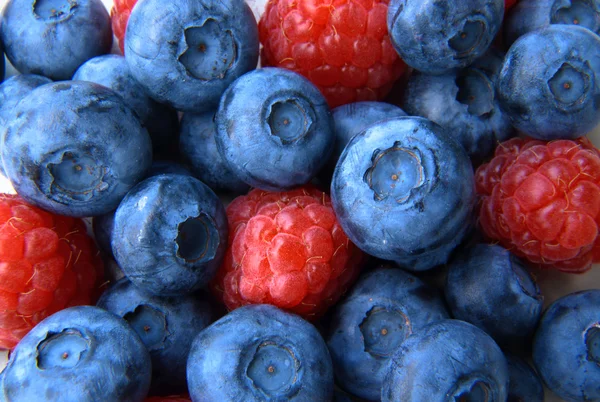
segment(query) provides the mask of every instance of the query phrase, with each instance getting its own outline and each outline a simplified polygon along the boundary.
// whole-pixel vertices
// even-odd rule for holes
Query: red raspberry
[[[223,263],[213,283],[213,289],[230,310],[249,304],[268,303],[298,314],[310,319],[317,317],[338,300],[355,279],[362,264],[363,256],[356,246],[350,242],[337,221],[328,195],[312,187],[306,187],[280,193],[252,190],[248,195],[235,198],[227,209],[230,233],[229,244]]]
[[[145,400],[145,402],[191,402],[190,398],[186,396],[165,396],[163,397],[150,397]]]
[[[507,13],[510,9],[511,8],[517,3],[517,0],[505,0],[505,13]]]
[[[67,307],[94,303],[99,294],[99,286],[103,281],[103,265],[93,240],[87,235],[85,224],[79,219],[54,215],[27,204],[17,195],[0,194],[0,349],[12,349],[29,330],[43,319],[52,314]]]
[[[114,34],[118,40],[119,46],[124,55],[124,38],[126,30],[127,24],[131,11],[137,2],[137,0],[114,0],[114,4],[111,10],[111,14],[112,28]]]
[[[394,49],[389,38],[386,22],[387,11],[389,0],[269,0],[259,23],[260,40],[263,46],[261,59],[262,65],[287,68],[303,75],[319,88],[332,108],[351,102],[369,100],[381,100],[388,94],[394,83],[407,68]]]
[[[486,235],[517,254],[545,268],[553,268],[567,272],[582,272],[588,270],[600,254],[599,226],[600,222],[600,153],[585,137],[575,141],[561,140],[547,142],[529,139],[514,138],[501,144],[496,149],[495,156],[490,162],[479,167],[476,173],[476,188],[481,197],[481,208],[479,214],[480,225]]]

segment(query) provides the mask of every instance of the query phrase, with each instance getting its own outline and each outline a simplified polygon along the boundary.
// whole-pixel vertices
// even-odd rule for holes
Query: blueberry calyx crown
[[[298,97],[288,97],[290,98],[273,101],[269,103],[270,106],[267,112],[267,123],[270,130],[271,136],[278,138],[283,145],[291,144],[298,141],[304,137],[309,133],[316,118],[315,114],[309,103]]]
[[[45,20],[49,22],[58,22],[63,21],[70,17],[73,14],[74,10],[78,5],[77,0],[34,0],[32,6],[33,13],[36,18]]]
[[[448,41],[448,46],[456,52],[454,56],[455,59],[467,58],[474,52],[479,52],[479,48],[483,46],[484,44],[482,39],[484,38],[487,30],[487,25],[484,19],[481,16],[473,15],[466,18],[462,23],[460,30],[452,37]]]
[[[216,224],[211,217],[204,213],[202,213],[197,216],[189,218],[179,224],[177,230],[177,236],[175,240],[177,247],[177,257],[181,258],[188,263],[204,263],[213,260],[217,252],[221,240],[217,228]]]
[[[143,304],[138,306],[131,312],[125,314],[123,318],[125,319],[138,335],[146,347],[150,351],[158,350],[164,348],[164,343],[169,334],[166,317],[164,313],[153,306]]]
[[[594,79],[594,75],[587,61],[583,62],[574,60],[562,63],[560,66],[548,81],[548,88],[551,98],[555,100],[558,107],[566,111],[572,111],[584,107],[591,89],[595,86]]]
[[[250,380],[255,388],[269,397],[291,397],[296,391],[296,385],[299,379],[301,365],[293,350],[281,342],[269,340],[260,343],[253,355],[246,371],[246,375]]]
[[[389,358],[409,335],[412,333],[411,321],[402,311],[395,309],[382,306],[376,306],[369,310],[364,319],[359,326],[363,338],[364,346],[364,350],[368,353],[377,358]]]
[[[600,366],[600,323],[596,323],[591,326],[585,331],[585,341],[587,352],[587,360],[596,364]]]
[[[478,69],[469,68],[462,71],[457,77],[455,81],[458,89],[456,100],[468,107],[468,113],[474,116],[485,118],[490,118],[494,109],[494,105],[495,93],[493,83],[484,72]]]
[[[58,333],[54,332],[48,332],[46,338],[37,345],[37,357],[36,359],[37,367],[42,370],[58,368],[74,368],[84,359],[90,347],[90,341],[81,331],[71,328],[67,328]]]
[[[457,387],[458,388],[449,399],[449,402],[469,402],[473,401],[482,402],[491,402],[495,400],[491,394],[491,387],[487,382],[481,379],[470,379],[468,378],[459,380]]]
[[[578,25],[587,28],[593,32],[597,33],[600,29],[600,13],[592,0],[572,0],[570,1],[558,0],[554,2],[551,10],[550,19],[551,24],[567,24]]]
[[[396,141],[393,146],[385,150],[375,149],[371,158],[372,166],[368,168],[363,177],[364,182],[369,186],[374,193],[374,200],[379,201],[386,200],[389,196],[399,203],[403,203],[409,199],[413,190],[423,185],[425,181],[425,177],[421,155],[418,149],[409,149],[402,146],[399,141]]]
[[[213,18],[208,18],[200,25],[196,25],[188,27],[184,29],[185,42],[187,47],[178,59],[190,75],[199,80],[207,81],[223,79],[238,59],[238,46],[231,30],[222,29],[218,21]]]

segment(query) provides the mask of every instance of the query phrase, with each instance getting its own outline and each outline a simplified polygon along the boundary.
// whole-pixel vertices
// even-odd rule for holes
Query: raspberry
[[[99,286],[103,281],[103,265],[93,240],[86,234],[86,228],[82,220],[54,215],[27,204],[16,195],[0,194],[0,349],[12,349],[29,330],[43,319],[52,314],[67,307],[94,303],[100,292]]]
[[[389,38],[386,22],[387,11],[389,0],[272,0],[267,3],[266,9],[259,22],[259,30],[260,40],[263,46],[261,59],[262,65],[287,68],[303,75],[319,88],[332,108],[340,105],[357,101],[382,100],[392,88],[393,84],[407,68],[394,49]]]
[[[357,277],[364,255],[348,238],[337,221],[328,195],[310,186],[294,190],[278,193],[253,190],[247,195],[234,199],[227,209],[229,225],[229,245],[222,265],[213,283],[213,290],[230,310],[249,304],[265,303],[274,305],[310,319],[318,317],[329,307],[336,302]]]
[[[517,1],[518,0],[505,0],[505,13],[507,13],[515,4],[516,6]]]
[[[124,55],[124,38],[126,30],[127,24],[131,11],[137,2],[137,0],[114,0],[114,4],[111,10],[111,15],[112,29],[114,34],[118,40],[118,43],[121,51]]]
[[[600,153],[587,139],[544,141],[514,138],[499,145],[492,160],[478,168],[476,174],[476,189],[481,198],[481,208],[479,212],[479,222],[483,231],[489,238],[499,241],[504,247],[544,268],[552,268],[567,272],[582,272],[588,270],[593,262],[599,260],[600,254],[599,226],[600,222]]]

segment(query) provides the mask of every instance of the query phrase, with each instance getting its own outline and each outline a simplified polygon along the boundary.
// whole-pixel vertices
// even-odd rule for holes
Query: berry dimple
[[[306,187],[286,192],[276,193],[253,190],[247,195],[236,198],[227,209],[231,235],[229,246],[223,263],[213,283],[213,289],[230,310],[252,303],[269,303],[302,315],[310,319],[320,316],[330,306],[335,303],[356,278],[363,259],[362,253],[350,242],[339,226],[327,195],[311,187]]]
[[[261,59],[262,65],[288,68],[305,76],[321,90],[332,108],[346,103],[370,100],[382,100],[389,92],[393,84],[404,72],[406,67],[392,47],[388,34],[386,20],[388,0],[361,1],[355,0],[312,0],[304,1],[277,0],[269,1],[259,23],[260,40],[263,46]]]
[[[582,272],[590,268],[594,258],[594,252],[600,244],[598,224],[600,220],[600,152],[586,139],[545,142],[536,140],[515,138],[499,145],[494,158],[490,162],[479,167],[476,173],[477,191],[481,198],[479,217],[480,226],[488,237],[498,241],[505,247],[539,265],[568,272]]]
[[[27,332],[44,318],[62,309],[76,305],[93,303],[98,296],[103,279],[103,265],[92,239],[87,235],[85,226],[81,220],[51,214],[29,205],[15,195],[0,194],[0,349],[12,349]]]

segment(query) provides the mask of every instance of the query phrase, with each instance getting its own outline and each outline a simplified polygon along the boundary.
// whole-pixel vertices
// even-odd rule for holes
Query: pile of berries
[[[582,274],[600,261],[600,152],[585,136],[600,124],[600,7],[594,1],[500,0],[273,0],[259,4],[236,0],[115,0],[110,14],[102,0],[6,0],[0,31],[3,53],[19,73],[0,84],[0,168],[17,194],[0,194],[0,347],[11,354],[0,375],[0,401],[279,401],[438,400],[467,401],[544,400],[544,387],[568,401],[600,400],[600,288],[568,294],[546,306],[536,275]]]

